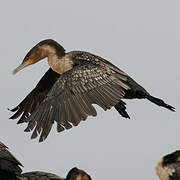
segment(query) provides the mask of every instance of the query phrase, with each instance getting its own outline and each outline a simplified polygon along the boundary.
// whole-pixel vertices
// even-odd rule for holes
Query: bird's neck
[[[62,74],[66,72],[67,71],[71,70],[73,66],[73,60],[72,62],[70,55],[68,54],[63,55],[65,56],[59,57],[58,56],[54,54],[50,54],[48,57],[48,63],[50,67],[51,67],[53,71],[57,72],[58,74]]]

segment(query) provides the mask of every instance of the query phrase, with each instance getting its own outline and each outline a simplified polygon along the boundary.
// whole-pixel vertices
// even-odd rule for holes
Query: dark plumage
[[[100,57],[87,52],[77,51],[66,53],[63,47],[53,40],[50,39],[42,41],[32,48],[25,57],[22,64],[14,70],[14,74],[25,67],[35,63],[48,56],[48,62],[51,67],[42,78],[37,85],[18,106],[11,110],[16,113],[9,119],[15,119],[21,116],[18,123],[28,122],[28,125],[25,131],[30,131],[34,130],[31,138],[36,138],[40,134],[40,141],[43,141],[48,135],[54,122],[57,122],[57,131],[60,132],[66,129],[70,129],[73,125],[77,126],[82,120],[86,120],[87,116],[95,116],[98,114],[92,104],[97,104],[105,110],[110,109],[114,106],[117,111],[125,118],[130,118],[126,110],[126,103],[121,100],[124,99],[132,99],[136,98],[141,99],[147,99],[156,104],[172,111],[174,111],[175,108],[167,104],[162,100],[152,96],[142,87],[124,72],[108,61]]]
[[[19,178],[21,175],[22,170],[21,170],[20,166],[22,166],[22,164],[9,152],[7,147],[2,143],[0,141],[0,180],[16,180],[18,176]]]
[[[91,178],[86,172],[75,167],[71,169],[68,173],[66,177],[67,178],[61,178],[58,176],[54,174],[45,172],[37,171],[25,173],[22,174],[22,177],[27,179],[23,179],[25,180],[92,180]]]
[[[23,173],[22,176],[24,179],[25,180],[66,180],[63,178],[59,177],[59,176],[54,174],[41,171],[35,171],[31,172]]]
[[[68,173],[66,177],[66,180],[93,180],[91,178],[86,172],[75,167],[71,169]]]
[[[180,151],[179,150],[172,153],[165,156],[158,161],[156,168],[156,172],[158,176],[160,179],[161,180],[180,180]]]

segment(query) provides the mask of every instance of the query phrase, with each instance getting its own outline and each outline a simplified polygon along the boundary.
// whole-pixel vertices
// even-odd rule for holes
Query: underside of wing
[[[76,66],[71,70],[61,75],[43,101],[35,110],[25,121],[29,123],[25,131],[30,131],[34,129],[32,136],[32,138],[36,138],[40,133],[41,135],[39,141],[43,141],[48,135],[55,120],[57,123],[57,131],[59,132],[65,129],[70,129],[73,125],[77,126],[81,120],[86,120],[87,116],[96,116],[96,111],[92,104],[97,104],[105,110],[109,109],[114,106],[123,98],[125,94],[125,90],[130,89],[125,83],[127,79],[125,75],[115,72],[109,68],[106,68],[99,65],[93,64],[89,62],[84,62],[82,65]]]
[[[12,119],[16,119],[21,116],[21,117],[18,122],[18,124],[21,123],[25,122],[25,120],[39,105],[44,99],[60,75],[55,72],[50,68],[41,79],[37,85],[26,97],[21,103],[11,110],[13,112],[15,112],[15,114],[9,118]]]

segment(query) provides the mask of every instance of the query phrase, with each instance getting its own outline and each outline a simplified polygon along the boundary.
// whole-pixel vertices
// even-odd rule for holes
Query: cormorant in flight
[[[130,76],[108,61],[100,57],[87,52],[79,51],[74,51],[66,53],[64,48],[54,40],[48,39],[40,42],[31,49],[25,57],[21,65],[14,70],[13,74],[17,73],[18,71],[47,57],[50,68],[41,79],[37,85],[26,97],[19,105],[10,111],[17,112],[9,119],[15,119],[21,116],[18,123],[28,122],[28,126],[25,130],[26,132],[34,130],[32,134],[31,138],[36,138],[40,133],[40,142],[46,139],[51,129],[54,122],[56,121],[57,125],[57,131],[60,132],[66,129],[70,129],[72,125],[77,126],[82,120],[86,120],[87,116],[95,116],[98,114],[92,104],[97,104],[105,110],[110,109],[113,107],[125,118],[130,118],[126,110],[126,103],[121,100],[124,99],[132,99],[136,98],[141,99],[147,99],[156,104],[157,105],[164,107],[174,112],[175,108],[167,104],[161,99],[151,96],[146,90],[133,80]]]
[[[178,151],[180,150],[176,151],[172,153],[165,156],[159,160],[157,164],[156,169],[155,169],[157,174],[160,179],[161,180],[180,180],[180,151]]]
[[[22,169],[19,167],[23,165],[9,152],[7,147],[2,143],[0,141],[0,180],[92,180],[90,176],[84,171],[75,167],[70,170],[67,175],[66,178],[62,178],[54,174],[40,171],[36,171],[32,172],[22,173]]]

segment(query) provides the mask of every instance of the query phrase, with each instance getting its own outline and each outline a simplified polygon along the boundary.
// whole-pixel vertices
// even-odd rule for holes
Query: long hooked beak
[[[30,59],[24,62],[15,69],[13,70],[12,74],[14,75],[19,71],[26,67],[35,63],[35,60]]]

